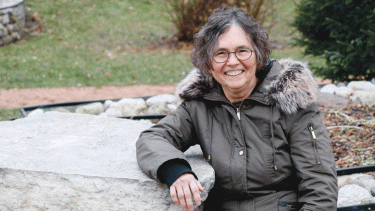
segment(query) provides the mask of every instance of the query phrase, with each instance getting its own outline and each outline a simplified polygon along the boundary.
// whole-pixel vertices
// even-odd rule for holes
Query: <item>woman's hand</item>
[[[183,174],[174,182],[170,188],[170,191],[171,197],[174,203],[181,206],[183,209],[185,211],[189,210],[192,211],[194,210],[194,207],[192,198],[194,197],[195,203],[198,205],[202,204],[201,203],[200,192],[204,191],[202,186],[201,185],[192,174],[188,173],[184,173],[186,174]]]

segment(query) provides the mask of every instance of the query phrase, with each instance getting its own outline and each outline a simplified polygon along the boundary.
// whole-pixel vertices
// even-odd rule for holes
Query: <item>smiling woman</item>
[[[199,205],[201,202],[200,193],[203,189],[197,177],[186,160],[183,152],[193,145],[199,144],[205,157],[215,170],[215,184],[204,204],[204,210],[264,210],[336,210],[336,205],[338,192],[336,170],[330,140],[317,103],[318,88],[313,76],[306,64],[289,59],[271,60],[268,36],[255,21],[240,9],[235,7],[222,7],[215,10],[207,22],[195,36],[192,62],[196,68],[176,86],[177,93],[183,100],[176,112],[166,117],[161,121],[141,134],[137,144],[137,157],[140,168],[150,177],[167,184],[170,188],[171,197],[175,204],[181,205],[185,211],[194,209],[193,200]]]

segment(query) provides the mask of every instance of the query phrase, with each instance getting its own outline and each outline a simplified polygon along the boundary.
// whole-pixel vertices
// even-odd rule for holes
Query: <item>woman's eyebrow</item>
[[[241,45],[242,46],[238,46],[234,49],[236,50],[242,48],[247,48],[251,49],[251,46]],[[216,51],[220,51],[224,50],[229,51],[229,48],[223,47],[216,49]]]

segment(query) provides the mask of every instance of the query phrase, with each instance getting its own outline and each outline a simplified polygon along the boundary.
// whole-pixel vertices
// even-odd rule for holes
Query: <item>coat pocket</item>
[[[308,130],[310,131],[312,139],[312,149],[313,149],[316,160],[316,162],[319,166],[321,164],[321,160],[317,149],[317,138],[315,133],[314,126],[311,122],[309,125],[308,123]]]

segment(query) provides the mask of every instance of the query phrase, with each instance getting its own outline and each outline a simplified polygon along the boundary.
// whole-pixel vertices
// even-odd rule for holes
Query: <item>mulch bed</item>
[[[335,156],[336,163],[336,167],[341,168],[363,165],[375,165],[375,153],[374,149],[375,145],[375,106],[371,107],[359,104],[349,103],[345,105],[320,105],[324,120],[323,121],[327,128],[332,142],[333,152]]]

